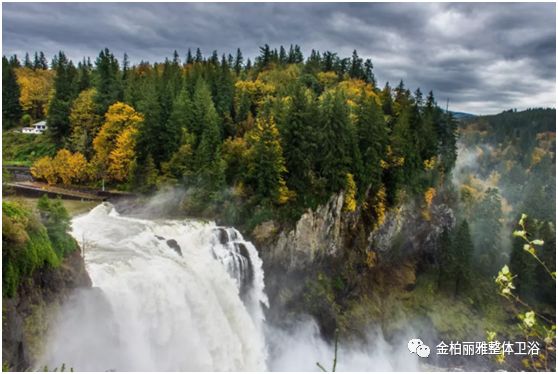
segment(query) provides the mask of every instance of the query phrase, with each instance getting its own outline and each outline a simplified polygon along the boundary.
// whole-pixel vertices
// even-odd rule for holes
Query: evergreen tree
[[[91,86],[91,68],[90,63],[84,59],[83,61],[78,63],[78,76],[77,80],[78,80],[77,86],[78,92],[81,92],[90,88]]]
[[[441,161],[442,170],[447,174],[449,174],[453,168],[457,159],[457,150],[458,126],[457,122],[451,113],[439,114],[437,122],[435,120],[435,127],[438,133],[439,143],[439,150]]]
[[[311,174],[315,167],[319,145],[315,137],[318,130],[315,125],[317,114],[317,109],[312,96],[304,87],[297,85],[292,96],[292,101],[285,117],[279,124],[286,167],[289,171],[287,175],[287,184],[298,193],[302,193],[311,183]]]
[[[201,51],[200,48],[197,48],[196,51],[195,61],[196,63],[200,63],[203,62],[203,56]]]
[[[49,69],[48,68],[48,63],[46,58],[43,52],[41,50],[39,53],[39,63],[38,67],[43,70]]]
[[[243,56],[239,47],[237,50],[234,65],[234,69],[236,74],[239,75],[241,71],[243,62]]]
[[[33,69],[33,65],[30,59],[29,53],[26,52],[24,62],[24,67],[26,68]]]
[[[206,82],[201,79],[199,79],[196,84],[193,98],[192,113],[193,122],[192,123],[192,127],[188,130],[195,136],[195,149],[200,144],[203,132],[209,127],[215,127],[219,128],[219,118],[213,102],[209,88]]]
[[[349,71],[349,75],[351,78],[362,79],[364,78],[363,60],[358,55],[357,51],[355,50],[354,49],[353,54],[351,60],[351,66]]]
[[[22,117],[22,110],[19,98],[20,98],[20,89],[14,68],[4,56],[2,59],[3,72],[2,89],[2,116],[3,128],[7,129],[17,125]]]
[[[364,80],[368,83],[372,84],[375,88],[376,82],[375,77],[373,71],[373,65],[371,60],[367,58],[364,64]]]
[[[157,167],[159,167],[161,162],[170,159],[168,145],[171,140],[169,134],[167,133],[165,123],[162,118],[161,110],[161,106],[159,102],[158,91],[155,86],[155,82],[151,81],[147,87],[143,98],[138,104],[138,110],[144,115],[144,120],[140,128],[137,146],[138,162],[141,163],[145,161],[150,154]]]
[[[475,220],[473,229],[475,246],[480,254],[477,256],[479,267],[485,275],[490,276],[494,275],[502,267],[505,260],[501,247],[502,239],[502,220],[503,216],[501,198],[498,189],[494,188],[488,188],[485,193],[483,198],[479,203],[475,212]]]
[[[455,259],[456,263],[454,276],[456,280],[454,296],[470,289],[472,285],[473,274],[472,273],[472,262],[474,251],[474,246],[472,242],[468,222],[464,219],[458,227],[453,242],[453,246],[455,253]]]
[[[50,103],[47,118],[48,131],[53,142],[59,147],[63,145],[71,133],[70,114],[72,102],[76,95],[76,92],[74,83],[77,76],[77,71],[72,62],[67,59],[63,52],[59,52],[57,59],[56,77],[54,84],[54,96]]]
[[[342,92],[340,90],[333,92],[326,92],[321,98],[320,108],[321,136],[320,142],[322,148],[320,160],[320,173],[327,181],[330,192],[338,192],[345,184],[346,174],[350,171],[351,159],[351,148],[352,140],[350,129],[349,111]]]
[[[380,108],[373,97],[363,93],[356,109],[356,124],[358,135],[358,146],[362,157],[363,167],[362,173],[358,176],[359,186],[359,190],[363,191],[370,186],[374,192],[380,187],[382,180],[382,170],[380,164],[385,155],[388,143],[388,134],[386,125]]]
[[[168,145],[170,154],[173,154],[177,150],[180,145],[181,138],[184,130],[188,131],[192,129],[194,121],[192,114],[193,106],[188,90],[184,87],[173,103],[173,109],[169,119],[169,129],[172,134],[170,137],[170,142]]]
[[[98,108],[98,114],[103,115],[107,111],[108,107],[117,101],[122,100],[123,94],[121,83],[121,75],[119,71],[119,65],[117,60],[114,56],[108,49],[104,49],[99,55],[95,63],[96,65],[96,73],[94,83],[97,92],[96,101]]]
[[[186,60],[186,64],[188,64],[188,65],[193,63],[194,61],[191,51],[191,50],[189,47],[187,54]]]
[[[248,169],[249,180],[254,187],[255,193],[263,199],[267,199],[274,202],[282,202],[286,191],[283,175],[286,171],[278,129],[275,124],[275,120],[271,117],[266,119],[259,117],[253,130],[248,133],[248,141],[251,146],[250,153],[250,161]]]

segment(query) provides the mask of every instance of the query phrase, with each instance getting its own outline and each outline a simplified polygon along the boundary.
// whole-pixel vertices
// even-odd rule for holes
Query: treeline
[[[131,66],[126,55],[121,64],[108,49],[102,51],[93,63],[85,59],[76,66],[61,51],[47,68],[39,52],[37,61],[20,63],[16,57],[3,58],[3,118],[6,128],[21,123],[22,116],[46,117],[49,136],[59,153],[37,161],[33,169],[35,175],[52,183],[80,183],[105,184],[149,193],[164,184],[178,184],[192,189],[193,210],[239,197],[251,207],[307,207],[323,201],[339,190],[348,190],[347,209],[354,210],[356,203],[366,196],[380,195],[383,204],[393,204],[402,193],[420,194],[444,179],[451,170],[456,158],[456,122],[438,107],[431,91],[426,98],[418,88],[413,94],[402,82],[394,89],[388,83],[382,88],[377,87],[371,61],[360,58],[356,50],[351,57],[343,58],[332,52],[313,51],[305,60],[299,46],[275,49],[265,45],[253,62],[244,58],[240,50],[234,55],[219,55],[216,51],[206,58],[199,49],[192,53],[189,49],[183,64],[178,53],[161,63],[142,62]],[[47,86],[50,78],[52,82],[47,101],[29,99],[30,85]],[[73,160],[71,170],[64,170],[70,163],[63,160]]]

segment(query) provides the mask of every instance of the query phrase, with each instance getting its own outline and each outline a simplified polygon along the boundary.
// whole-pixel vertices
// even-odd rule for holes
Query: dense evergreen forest
[[[219,55],[215,50],[208,58],[198,49],[193,53],[189,50],[183,63],[178,53],[161,63],[144,62],[131,66],[126,55],[121,62],[106,48],[93,63],[87,58],[76,65],[61,52],[48,63],[42,51],[21,61],[15,56],[3,59],[3,129],[47,118],[49,144],[30,156],[34,176],[51,184],[88,184],[148,193],[165,184],[188,187],[192,197],[186,210],[198,214],[212,214],[212,210],[221,210],[233,223],[246,215],[261,217],[278,215],[287,220],[298,217],[304,209],[325,201],[333,193],[343,190],[350,194],[346,208],[350,210],[366,195],[377,195],[378,205],[392,205],[407,192],[413,195],[425,192],[450,173],[456,158],[456,122],[438,107],[432,92],[425,96],[418,88],[413,94],[401,81],[394,89],[388,83],[378,88],[371,61],[361,59],[355,50],[351,57],[343,58],[332,52],[313,51],[305,60],[298,45],[277,50],[265,45],[253,62],[244,58],[240,50],[234,55]]]

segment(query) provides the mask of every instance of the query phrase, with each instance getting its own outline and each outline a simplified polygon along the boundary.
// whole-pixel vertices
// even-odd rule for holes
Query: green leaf
[[[526,232],[523,230],[518,230],[513,232],[513,236],[517,237],[526,238]]]
[[[524,250],[534,256],[536,256],[536,252],[534,247],[531,245],[527,245],[527,247],[526,249],[524,245]]]
[[[534,311],[530,311],[524,314],[526,315],[523,318],[523,323],[528,327],[532,327],[534,326],[536,322],[535,315]]]
[[[537,240],[533,240],[531,243],[531,244],[540,246],[544,245],[544,241],[540,239],[535,239]]]

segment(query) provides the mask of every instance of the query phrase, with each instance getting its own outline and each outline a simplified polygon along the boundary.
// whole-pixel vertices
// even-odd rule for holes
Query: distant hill
[[[473,118],[477,117],[477,115],[469,113],[462,112],[458,112],[450,111],[454,118],[460,121],[468,120]]]

